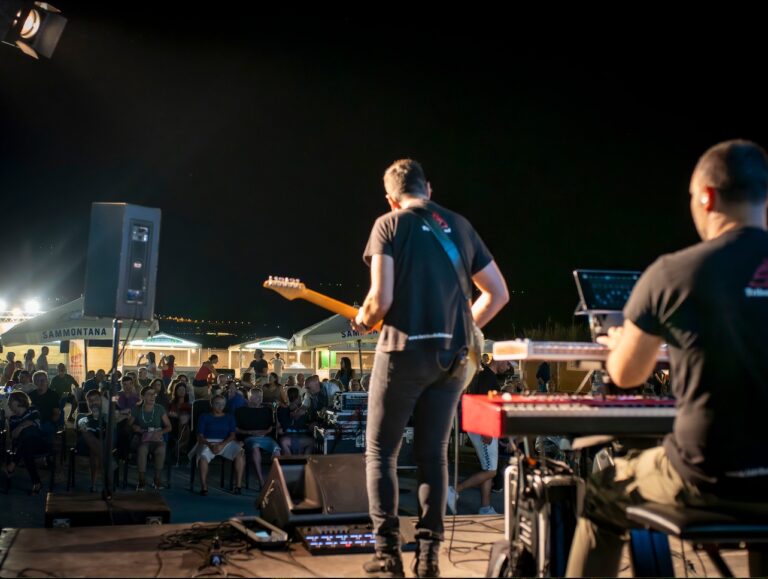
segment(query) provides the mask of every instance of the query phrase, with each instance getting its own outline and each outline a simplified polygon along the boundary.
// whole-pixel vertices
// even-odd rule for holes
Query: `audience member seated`
[[[83,385],[83,395],[87,394],[91,389],[100,390],[101,386],[104,382],[106,377],[106,373],[103,369],[99,369],[92,378],[87,380]]]
[[[177,462],[179,449],[188,449],[192,406],[189,398],[188,385],[185,381],[179,380],[175,380],[171,385],[171,392],[172,396],[168,411],[172,427],[172,436],[176,443],[177,455]]]
[[[197,443],[189,454],[190,458],[195,457],[198,463],[201,482],[201,495],[208,495],[207,480],[209,463],[216,455],[234,462],[237,482],[234,490],[234,494],[241,494],[242,480],[244,468],[244,458],[241,444],[236,441],[236,433],[237,429],[234,414],[225,414],[226,400],[220,393],[211,397],[212,412],[203,414],[200,418],[197,425]]]
[[[90,465],[91,485],[91,492],[96,491],[96,478],[102,467],[103,442],[106,437],[106,416],[102,413],[101,396],[97,390],[90,390],[86,396],[89,412],[80,416],[77,421],[77,428],[83,446],[87,448]]]
[[[122,378],[122,389],[117,399],[116,408],[117,410],[115,419],[117,424],[116,435],[116,444],[117,456],[123,460],[127,459],[133,437],[133,424],[131,419],[134,410],[142,400],[138,393],[137,394],[133,376],[127,375]],[[105,416],[108,411],[108,408],[101,408]]]
[[[271,372],[268,376],[268,382],[262,387],[263,391],[263,402],[268,405],[275,405],[281,403],[281,386],[279,383],[279,379],[277,373]]]
[[[360,380],[356,378],[352,378],[350,381],[349,387],[349,391],[352,392],[361,392],[362,388]]]
[[[338,391],[336,385],[329,382],[321,382],[317,375],[313,375],[305,380],[305,392],[301,407],[296,412],[296,417],[306,415],[308,422],[308,428],[311,429],[312,425],[319,420],[319,415],[321,411],[329,407],[332,401],[333,395]]]
[[[150,385],[155,390],[156,394],[156,403],[162,406],[167,411],[170,404],[170,400],[165,390],[165,385],[162,378],[153,379]]]
[[[368,392],[369,391],[369,387],[371,376],[370,372],[369,374],[364,374],[361,380],[361,385],[362,391]]]
[[[10,478],[19,463],[24,462],[29,474],[32,484],[30,493],[36,495],[40,493],[41,482],[35,461],[35,457],[49,453],[51,449],[51,442],[40,427],[40,414],[32,405],[29,396],[21,391],[11,392],[8,399],[7,406],[10,413],[9,422],[9,428],[11,436],[11,450],[8,463],[2,470],[6,479],[5,489],[10,487]]]
[[[227,401],[226,406],[226,413],[234,414],[236,410],[247,405],[248,403],[242,393],[238,389],[237,383],[233,380],[230,379],[227,383],[226,396]]]
[[[154,455],[155,471],[154,486],[157,490],[162,488],[161,474],[164,463],[166,446],[164,435],[171,431],[171,424],[164,408],[156,403],[156,391],[150,385],[141,390],[142,403],[133,409],[132,416],[132,422],[133,430],[136,435],[134,439],[136,445],[139,480],[136,491],[142,491],[146,489],[146,472],[148,455],[151,449]]]
[[[260,485],[263,486],[264,482],[261,463],[261,450],[272,456],[280,456],[280,448],[272,435],[275,427],[273,411],[271,407],[263,405],[263,391],[259,388],[253,388],[250,393],[247,406],[238,408],[235,412],[237,431],[238,435],[244,442],[246,451],[251,453],[252,459]]]
[[[286,381],[283,385],[284,390],[288,390],[287,389],[292,387],[296,387],[296,383],[294,375],[288,375],[286,379]]]
[[[60,425],[61,414],[58,395],[53,390],[49,389],[49,381],[47,373],[43,371],[36,371],[33,376],[33,382],[36,389],[29,394],[30,401],[33,407],[35,407],[39,413],[40,423],[40,427],[52,442],[54,436]]]
[[[138,371],[138,383],[137,387],[141,389],[147,386],[149,386],[152,380],[149,378],[148,373],[146,367],[141,367]]]
[[[279,441],[282,451],[286,455],[297,455],[310,454],[314,446],[314,440],[308,433],[308,423],[306,413],[300,413],[302,404],[299,388],[294,387],[287,390],[288,405],[276,408]]]
[[[32,393],[35,389],[35,386],[32,381],[30,372],[23,369],[14,373],[13,381],[14,383],[14,390],[23,392],[28,395]]]
[[[54,391],[59,398],[59,406],[62,413],[66,404],[70,403],[70,410],[68,420],[73,422],[75,412],[77,408],[77,392],[79,386],[76,380],[66,372],[66,367],[63,363],[57,364],[57,375],[52,378],[50,385],[50,389]]]

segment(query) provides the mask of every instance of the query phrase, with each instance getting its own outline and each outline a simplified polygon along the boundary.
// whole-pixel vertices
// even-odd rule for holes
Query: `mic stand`
[[[106,436],[105,444],[103,446],[103,479],[104,487],[102,493],[102,498],[109,504],[112,499],[112,468],[113,426],[114,411],[112,398],[117,389],[117,367],[119,355],[119,343],[122,320],[118,319],[113,319],[113,358],[111,375],[108,384],[108,406]]]

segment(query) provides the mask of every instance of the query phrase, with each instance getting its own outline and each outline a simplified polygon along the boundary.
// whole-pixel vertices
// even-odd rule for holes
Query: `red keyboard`
[[[671,432],[675,415],[675,400],[636,396],[610,396],[600,397],[569,395],[530,395],[490,394],[486,395],[463,395],[462,400],[462,427],[464,431],[495,437],[514,435],[591,435],[595,434],[618,435],[661,435]]]

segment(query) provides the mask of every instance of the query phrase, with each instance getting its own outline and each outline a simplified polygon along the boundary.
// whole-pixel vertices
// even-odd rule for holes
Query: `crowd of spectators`
[[[121,461],[135,459],[138,470],[138,492],[147,488],[149,459],[154,466],[153,488],[163,489],[162,471],[167,458],[177,464],[194,460],[200,475],[202,495],[207,494],[208,464],[217,456],[233,462],[236,479],[234,493],[241,493],[244,470],[250,463],[260,483],[264,482],[263,462],[276,456],[310,454],[315,450],[314,428],[338,391],[364,391],[370,377],[356,375],[348,358],[341,358],[341,368],[334,378],[321,380],[317,375],[292,374],[282,380],[283,361],[277,355],[267,363],[261,350],[256,351],[253,362],[238,380],[230,372],[217,372],[218,358],[214,355],[204,362],[191,381],[187,375],[175,373],[173,356],[162,356],[159,365],[153,352],[138,360],[146,362],[135,371],[107,373],[102,369],[88,372],[82,385],[60,363],[50,385],[47,370],[47,347],[35,361],[31,349],[24,357],[24,362],[16,362],[14,352],[8,352],[3,377],[9,394],[6,406],[11,436],[11,449],[2,472],[7,480],[20,462],[26,465],[36,493],[40,491],[40,479],[32,458],[50,452],[56,432],[62,430],[66,419],[74,424],[78,446],[89,459],[92,491],[102,470],[103,452],[110,402],[113,406],[112,431],[116,458]]]

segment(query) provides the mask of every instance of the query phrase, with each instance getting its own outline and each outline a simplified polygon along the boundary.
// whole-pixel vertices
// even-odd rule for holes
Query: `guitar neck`
[[[348,319],[354,319],[359,309],[309,289],[307,289],[301,297],[307,301],[332,312],[340,315]]]

